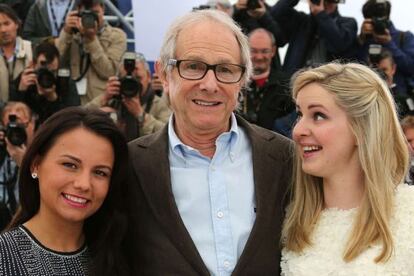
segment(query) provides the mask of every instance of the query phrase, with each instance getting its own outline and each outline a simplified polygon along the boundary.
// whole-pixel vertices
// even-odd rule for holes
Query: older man
[[[164,92],[169,98],[173,113],[167,126],[158,133],[143,137],[130,143],[131,168],[128,190],[130,197],[131,247],[138,275],[278,275],[280,258],[279,240],[285,205],[284,200],[291,173],[291,143],[286,139],[272,132],[250,124],[233,114],[240,91],[250,77],[251,63],[247,39],[229,17],[223,13],[211,10],[204,10],[190,13],[176,20],[167,32],[156,68],[163,82]]]
[[[277,51],[276,41],[272,33],[262,28],[258,28],[251,32],[248,37],[250,46],[251,59],[253,64],[253,72],[252,81],[249,86],[244,95],[242,103],[242,116],[250,122],[265,128],[272,129],[276,119],[283,117],[295,110],[295,106],[293,103],[292,98],[288,89],[289,85],[289,75],[283,72],[278,68],[272,67],[272,59]]]

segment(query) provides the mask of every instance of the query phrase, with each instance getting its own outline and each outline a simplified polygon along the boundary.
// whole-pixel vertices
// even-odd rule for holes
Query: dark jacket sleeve
[[[309,15],[302,12],[297,11],[294,7],[298,4],[299,0],[279,0],[271,9],[270,14],[276,22],[278,22],[282,36],[286,44],[289,42],[293,34],[297,33],[303,22]]]
[[[318,23],[319,28],[319,32],[321,37],[325,38],[326,44],[329,52],[336,54],[342,53],[346,51],[353,46],[357,36],[357,24],[356,20],[352,18],[342,17],[338,15],[337,17],[332,17],[324,11],[323,11],[318,14],[315,17]]]
[[[238,9],[234,6],[233,18],[241,27],[244,33],[247,34],[257,28],[263,28],[272,33],[276,40],[278,47],[282,47],[286,44],[283,32],[277,21],[270,15],[270,7],[266,5],[267,10],[263,16],[257,19],[252,17],[247,13],[247,9]]]
[[[41,16],[42,16],[38,6],[35,2],[30,8],[25,21],[22,33],[22,37],[25,39],[29,40],[34,44],[32,45],[36,45],[38,44],[48,37],[52,34],[48,32],[47,28],[43,23]]]
[[[391,51],[396,64],[398,69],[402,72],[407,75],[414,75],[414,36],[411,32],[407,31],[408,32],[404,32],[404,36],[403,41],[400,48],[399,41],[397,42],[393,39],[388,44],[383,45]]]

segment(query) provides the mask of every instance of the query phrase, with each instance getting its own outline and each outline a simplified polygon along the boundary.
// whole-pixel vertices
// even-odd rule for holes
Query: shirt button
[[[225,268],[229,268],[230,266],[230,262],[226,260],[226,261],[223,262],[223,264]]]
[[[215,166],[211,166],[211,170],[214,171],[215,171]]]
[[[220,211],[218,212],[217,213],[217,217],[219,218],[223,218],[224,214],[224,213]]]

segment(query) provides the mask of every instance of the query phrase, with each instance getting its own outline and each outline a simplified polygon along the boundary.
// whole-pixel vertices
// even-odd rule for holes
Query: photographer
[[[6,126],[0,132],[0,218],[0,229],[3,229],[8,223],[16,210],[18,203],[18,193],[17,189],[18,167],[20,166],[27,147],[32,141],[35,129],[35,120],[29,107],[22,102],[10,102],[7,103],[2,112],[1,118],[3,126]]]
[[[70,65],[72,77],[76,82],[82,105],[87,103],[105,92],[106,81],[111,76],[115,75],[122,56],[126,49],[126,35],[121,29],[110,26],[104,20],[104,0],[81,0],[77,10],[70,12],[66,18],[65,24],[57,41],[57,46],[64,62],[64,65]]]
[[[28,64],[32,62],[32,46],[30,41],[24,40],[18,35],[19,30],[21,27],[21,22],[14,10],[5,4],[0,4],[0,53],[2,57],[0,60],[0,101],[4,103],[8,101],[10,94],[14,93],[16,89],[14,85],[14,81],[20,74]]]
[[[394,78],[398,67],[395,62],[391,52],[387,49],[378,45],[371,45],[369,52],[369,58],[368,56],[369,65],[377,70],[381,76],[386,82],[391,92],[398,107],[397,109],[401,118],[407,115],[414,115],[414,99],[413,88],[410,86],[402,87],[396,83],[395,84]]]
[[[88,105],[97,105],[101,107],[105,107],[104,110],[115,112],[118,122],[123,128],[128,140],[156,132],[164,126],[168,120],[171,113],[165,98],[157,96],[151,86],[151,75],[148,63],[142,54],[126,52],[123,58],[123,61],[119,69],[119,77],[115,76],[110,77],[107,83],[105,94],[92,102]]]
[[[262,127],[272,130],[274,126],[274,121],[287,115],[296,109],[289,91],[289,76],[280,70],[271,66],[272,59],[277,51],[276,41],[272,34],[263,28],[257,28],[248,35],[253,71],[252,80],[245,92],[241,104],[240,114],[247,120]]]
[[[288,41],[289,45],[286,56],[284,60],[283,67],[288,73],[293,73],[303,67],[328,62],[340,58],[345,58],[352,57],[355,53],[353,52],[357,33],[357,23],[355,19],[341,16],[338,11],[338,6],[339,0],[308,0],[310,11],[310,15],[297,11],[294,7],[298,4],[299,0],[279,0],[272,9],[271,13],[274,18],[280,25],[284,34]]]
[[[408,89],[410,83],[414,78],[414,37],[412,33],[408,31],[404,32],[396,29],[390,18],[391,6],[391,2],[384,0],[369,0],[363,6],[362,11],[365,19],[361,27],[361,32],[358,40],[360,48],[358,58],[365,62],[366,62],[368,57],[369,48],[371,44],[379,44],[391,52],[397,68],[394,78],[394,82],[402,89],[404,90]]]
[[[54,45],[47,42],[43,42],[36,47],[34,55],[33,65],[27,67],[15,81],[15,85],[17,89],[16,93],[10,95],[10,99],[14,101],[23,101],[30,107],[32,111],[38,115],[38,122],[41,123],[54,113],[68,106],[80,105],[80,100],[74,83],[67,72],[65,76],[59,75],[63,71],[59,69],[59,53],[57,49]]]
[[[22,34],[23,38],[30,40],[35,45],[40,43],[49,38],[57,38],[63,26],[68,13],[76,7],[75,2],[78,0],[36,0],[30,8],[27,14]]]
[[[244,33],[247,34],[255,29],[260,28],[264,28],[272,33],[278,43],[278,47],[283,47],[287,42],[281,29],[278,23],[270,14],[270,7],[266,4],[264,0],[238,0],[234,6],[233,19],[241,26]]]

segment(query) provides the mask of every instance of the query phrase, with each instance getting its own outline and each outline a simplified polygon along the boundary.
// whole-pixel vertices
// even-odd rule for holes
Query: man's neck
[[[230,119],[228,125],[224,128],[220,129],[198,130],[196,131],[192,130],[184,123],[177,122],[177,120],[174,120],[174,129],[181,142],[188,146],[189,146],[197,150],[203,155],[211,158],[214,156],[216,148],[216,141],[219,136],[230,129]]]
[[[16,43],[11,43],[3,45],[0,47],[2,51],[4,56],[7,58],[9,58],[14,55],[15,51],[15,47]]]
[[[264,79],[268,78],[269,74],[270,74],[270,70],[266,70],[268,71],[262,72],[264,73],[254,74],[252,77],[253,80]]]

